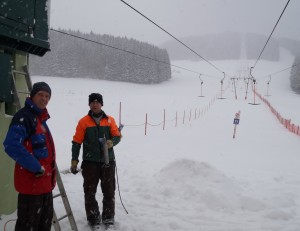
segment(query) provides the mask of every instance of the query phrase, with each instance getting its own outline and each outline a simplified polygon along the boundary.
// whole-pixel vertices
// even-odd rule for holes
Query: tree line
[[[290,85],[293,91],[299,94],[300,94],[300,54],[297,54],[295,58],[292,69],[291,68],[290,81]]]
[[[50,30],[49,37],[51,52],[47,53],[42,57],[30,55],[29,62],[29,68],[31,75],[69,77],[92,78],[105,80],[131,82],[137,83],[150,84],[159,83],[167,80],[171,78],[171,69],[169,56],[167,50],[159,48],[153,45],[124,37],[116,37],[109,35],[101,35],[90,32],[89,34],[78,31],[66,30],[58,30],[64,33]],[[76,37],[85,38],[80,39]],[[86,41],[89,40],[96,42]],[[125,50],[129,52],[121,51]]]

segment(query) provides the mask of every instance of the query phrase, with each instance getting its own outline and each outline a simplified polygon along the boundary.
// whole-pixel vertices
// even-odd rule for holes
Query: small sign
[[[239,110],[236,114],[235,112],[235,117],[233,123],[235,125],[234,128],[233,138],[235,138],[236,134],[236,128],[239,123],[240,117],[240,112]]]
[[[238,118],[234,118],[234,122],[232,122],[236,125],[240,124],[239,123],[239,119]]]

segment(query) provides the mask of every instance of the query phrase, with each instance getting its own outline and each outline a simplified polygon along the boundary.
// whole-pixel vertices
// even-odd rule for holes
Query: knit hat
[[[103,98],[101,94],[97,93],[91,93],[89,96],[89,105],[94,101],[98,101],[103,107]]]
[[[30,93],[30,96],[31,98],[34,97],[35,94],[40,91],[44,91],[49,93],[51,97],[51,89],[47,83],[43,82],[36,82],[38,83],[34,83],[33,87]]]

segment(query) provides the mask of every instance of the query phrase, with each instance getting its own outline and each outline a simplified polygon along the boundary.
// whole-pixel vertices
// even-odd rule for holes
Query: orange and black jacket
[[[88,115],[87,115],[80,119],[76,128],[75,136],[73,136],[72,147],[72,160],[78,160],[80,152],[81,144],[83,145],[83,154],[82,159],[84,160],[97,162],[104,163],[104,156],[101,143],[98,138],[106,138],[106,140],[113,140],[113,146],[117,145],[120,141],[121,135],[113,117],[106,115],[104,112],[99,124],[96,123],[91,114],[91,111],[89,111]],[[114,151],[111,147],[108,151],[110,161],[115,161]]]

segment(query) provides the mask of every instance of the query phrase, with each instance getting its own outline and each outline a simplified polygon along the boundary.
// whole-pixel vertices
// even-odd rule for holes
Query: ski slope
[[[156,85],[146,85],[85,79],[33,76],[33,82],[46,81],[52,88],[52,97],[48,107],[51,117],[49,124],[56,144],[58,165],[61,171],[69,168],[71,156],[71,142],[78,120],[88,112],[88,95],[92,92],[102,93],[104,100],[104,111],[119,120],[121,106],[121,121],[124,125],[122,142],[115,147],[119,184],[123,202],[129,214],[123,209],[116,191],[116,229],[120,231],[288,231],[298,231],[300,226],[300,150],[300,137],[288,131],[276,118],[267,106],[249,89],[246,100],[246,85],[244,80],[237,80],[235,89],[229,77],[225,77],[222,95],[224,99],[220,99],[221,86],[220,81],[223,76],[203,62],[179,61],[173,64],[195,70],[200,70],[207,75],[201,75],[203,81],[202,92],[203,97],[199,97],[201,88],[200,81],[197,74],[174,68],[172,80]],[[257,91],[261,94],[279,111],[284,118],[291,119],[295,124],[300,125],[300,96],[292,92],[289,86],[289,71],[282,72],[273,76],[267,89],[268,74],[281,70],[293,64],[293,56],[283,50],[280,62],[260,61],[253,74],[257,81]],[[81,175],[61,174],[78,227],[80,231],[90,230],[87,225],[84,208],[83,181]],[[236,77],[245,66],[249,68],[254,61],[216,61],[213,63],[225,70],[227,75]],[[235,115],[240,110],[240,122],[237,126],[235,139],[233,139],[234,126],[233,122]],[[59,216],[64,214],[62,203],[55,198],[55,209]],[[7,220],[15,218],[16,214],[3,216],[0,225],[0,231]],[[60,223],[64,231],[71,230],[66,219]],[[13,230],[14,222],[7,223],[6,231]],[[102,200],[100,187],[97,197],[100,205]],[[146,130],[144,125],[147,113],[148,124]],[[264,96],[267,92],[271,96]]]

